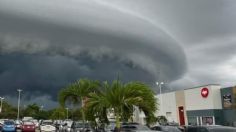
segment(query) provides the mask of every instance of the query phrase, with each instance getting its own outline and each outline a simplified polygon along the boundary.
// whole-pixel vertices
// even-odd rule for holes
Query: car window
[[[17,123],[15,124],[20,124],[22,122],[19,120],[14,121]]]
[[[137,126],[133,125],[125,125],[121,127],[121,130],[125,132],[128,131],[134,131],[138,130]]]
[[[210,129],[210,132],[236,132],[236,128],[212,128],[214,129]]]
[[[43,122],[42,125],[53,125],[53,122]]]
[[[161,127],[157,126],[155,127],[153,127],[152,130],[162,131],[160,130],[162,130]]]
[[[89,123],[84,123],[86,124],[80,123],[75,123],[75,125],[74,126],[78,128],[83,128],[81,127],[90,128],[91,127]]]
[[[205,128],[198,128],[198,132],[210,132]]]
[[[144,131],[147,130],[145,131],[150,130],[147,126],[144,126],[140,125],[139,130],[142,130]]]
[[[34,123],[32,122],[25,122],[22,124],[27,125],[34,125]]]
[[[187,132],[209,132],[206,128],[200,127],[189,127],[187,130]]]
[[[6,125],[14,125],[14,122],[10,121],[7,121],[3,123]]]
[[[166,130],[165,132],[182,132],[176,127],[166,127],[165,131]]]

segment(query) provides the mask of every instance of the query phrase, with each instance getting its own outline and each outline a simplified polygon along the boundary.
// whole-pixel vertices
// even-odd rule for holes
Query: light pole
[[[40,111],[42,111],[44,107],[44,105],[41,105],[40,107]]]
[[[18,98],[18,109],[17,118],[19,121],[20,108],[20,93],[23,91],[21,89],[17,89],[18,93],[19,91]]]
[[[157,82],[156,81],[156,85],[159,86],[160,92],[160,114],[162,115],[163,114],[162,111],[163,107],[162,109],[163,106],[161,105],[163,104],[162,99],[162,87],[160,86],[164,85],[164,82],[159,82],[161,83]]]
[[[1,101],[0,114],[2,111],[2,105],[4,98],[2,97],[0,97]]]
[[[69,108],[66,108],[67,112],[67,120],[68,118],[68,112]]]

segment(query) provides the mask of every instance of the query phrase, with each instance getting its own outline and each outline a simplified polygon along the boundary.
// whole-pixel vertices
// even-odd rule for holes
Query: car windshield
[[[126,126],[122,126],[121,130],[124,131],[138,130],[137,129],[137,127],[136,126],[128,125],[124,125]]]
[[[121,127],[123,128],[122,129],[123,131],[128,130],[142,130],[147,131],[145,130],[150,130],[147,126],[137,125],[125,125]]]
[[[166,127],[164,132],[181,132],[177,127],[167,126]]]
[[[147,126],[143,126],[141,125],[137,128],[140,130],[150,130]]]
[[[30,120],[33,122],[37,123],[39,121],[35,120]]]
[[[3,123],[6,125],[14,125],[14,122],[10,121],[7,121]]]
[[[22,122],[19,120],[14,121],[17,123],[15,124],[20,124]]]
[[[86,127],[84,128],[89,128],[91,126],[87,123],[83,124],[84,123],[76,123],[75,127],[77,128],[81,128]]]
[[[34,123],[32,122],[25,122],[22,124],[27,125],[34,125]]]
[[[208,130],[211,132],[236,132],[236,128],[231,128],[223,127],[221,128],[214,128]]]
[[[52,125],[54,123],[52,122],[43,122],[42,125]]]

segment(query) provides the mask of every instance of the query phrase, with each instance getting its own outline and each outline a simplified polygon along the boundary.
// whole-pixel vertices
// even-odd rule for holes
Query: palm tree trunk
[[[81,110],[82,114],[83,126],[83,132],[85,129],[85,116],[84,109],[83,98],[81,96],[81,106],[82,104]]]
[[[115,118],[116,120],[116,125],[115,132],[120,132],[120,128],[121,126],[120,122],[120,118],[119,114],[116,114]]]

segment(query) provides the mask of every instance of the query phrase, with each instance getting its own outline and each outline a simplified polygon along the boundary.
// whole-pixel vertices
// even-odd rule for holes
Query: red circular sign
[[[202,88],[201,91],[201,96],[205,98],[207,98],[209,94],[209,92],[208,88]]]

